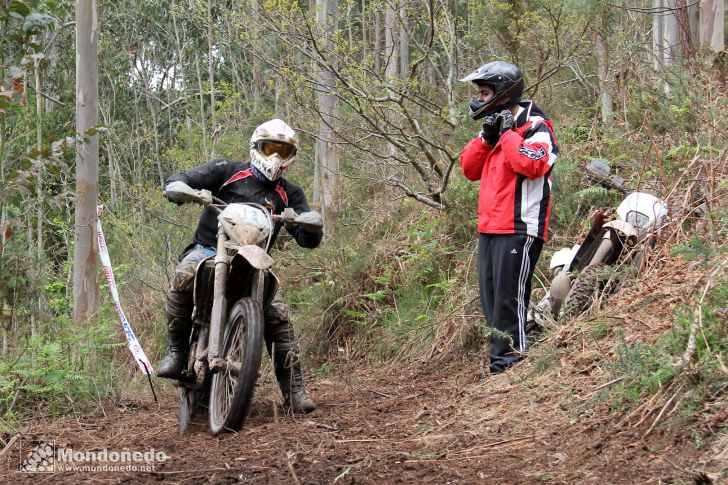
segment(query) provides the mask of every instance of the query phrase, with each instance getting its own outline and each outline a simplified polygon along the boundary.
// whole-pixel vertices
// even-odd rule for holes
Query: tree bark
[[[98,120],[98,21],[96,0],[77,0],[76,5],[76,116],[78,139],[76,147],[76,197],[74,240],[74,274],[73,285],[74,307],[74,323],[79,326],[89,326],[96,317],[99,306],[99,299],[97,251],[95,227],[98,192],[98,136],[86,132],[96,125]]]
[[[210,86],[210,101],[211,105],[210,110],[210,115],[211,119],[210,124],[210,129],[211,133],[210,140],[211,159],[215,157],[215,149],[217,133],[217,126],[215,101],[216,97],[215,92],[214,64],[213,49],[213,35],[212,12],[211,14],[213,0],[208,0],[207,5],[207,18],[208,28],[207,32],[208,42],[208,78]]]
[[[664,27],[663,16],[657,13],[654,13],[652,18],[653,22],[652,34],[653,42],[653,67],[655,71],[659,70],[664,62],[665,55],[664,54],[664,48],[665,42],[663,29]],[[663,8],[664,0],[653,0],[653,10],[656,12]]]
[[[725,29],[724,25],[725,17],[725,0],[701,0],[699,7],[699,18],[700,16],[698,38],[700,44],[709,46],[715,52],[722,52],[725,48],[725,39],[724,41]]]
[[[390,80],[397,76],[399,69],[399,52],[397,35],[398,29],[397,14],[393,6],[388,5],[385,14],[385,46],[384,50],[385,58],[385,77]]]
[[[410,49],[409,40],[409,35],[406,9],[403,2],[400,8],[400,13],[401,19],[399,31],[399,41],[400,73],[403,77],[409,75]]]
[[[340,190],[339,156],[335,140],[336,125],[338,117],[338,106],[337,99],[333,92],[337,87],[332,73],[327,69],[319,65],[317,69],[318,86],[320,90],[318,97],[319,111],[321,119],[319,123],[319,134],[315,148],[315,164],[318,168],[317,172],[318,178],[319,197],[318,202],[324,222],[324,231],[329,234],[332,224],[332,219],[337,207]],[[334,50],[333,32],[336,25],[336,0],[317,0],[316,11],[316,24],[319,31],[319,36],[323,36],[322,50],[326,53],[330,53]]]
[[[204,103],[204,91],[202,81],[199,59],[199,55],[195,51],[195,64],[198,83],[200,107],[200,118],[204,152],[203,154],[205,159],[211,159],[207,142],[207,134],[205,114]]]
[[[609,57],[609,53],[606,40],[606,14],[603,7],[599,6],[598,23],[595,34],[595,43],[597,55],[597,74],[600,93],[601,114],[603,123],[608,124],[612,122],[613,104],[613,99],[608,87]]]

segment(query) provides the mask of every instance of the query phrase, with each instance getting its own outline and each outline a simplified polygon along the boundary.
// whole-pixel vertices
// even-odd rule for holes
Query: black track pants
[[[480,295],[485,317],[490,327],[507,335],[491,335],[490,346],[490,370],[494,373],[500,372],[521,358],[526,349],[526,337],[525,332],[527,311],[531,290],[531,279],[544,242],[532,236],[509,234],[480,234],[478,246],[478,264]]]

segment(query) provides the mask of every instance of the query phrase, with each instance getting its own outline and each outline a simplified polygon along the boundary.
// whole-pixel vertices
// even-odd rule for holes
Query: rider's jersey
[[[479,219],[478,232],[488,234],[524,234],[546,240],[551,207],[552,172],[558,152],[551,120],[529,100],[520,103],[519,110],[515,117],[515,127],[502,135],[494,147],[484,143],[480,136],[470,141],[461,153],[460,160],[464,175],[471,181],[480,181],[478,212]]]
[[[236,162],[221,158],[211,161],[185,172],[175,173],[167,178],[164,185],[174,181],[181,181],[195,189],[207,189],[216,197],[227,203],[247,202],[256,203],[268,208],[272,214],[279,214],[287,207],[292,207],[298,214],[310,211],[304,192],[300,187],[282,178],[275,182],[267,183],[260,182],[253,174],[248,163]],[[202,214],[194,238],[194,243],[211,247],[217,247],[217,215],[212,209],[206,209]],[[308,232],[295,225],[289,232],[301,247],[314,248],[320,244],[323,234],[321,230],[317,232]],[[271,247],[282,226],[281,222],[276,222],[272,236]]]

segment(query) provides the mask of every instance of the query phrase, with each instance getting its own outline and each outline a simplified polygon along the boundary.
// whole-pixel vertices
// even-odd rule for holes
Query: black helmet
[[[475,120],[482,118],[487,115],[507,108],[521,101],[524,87],[524,83],[522,74],[518,67],[511,63],[503,61],[493,61],[484,65],[460,80],[464,82],[472,82],[477,85],[488,85],[494,90],[494,96],[487,101],[480,101],[476,98],[470,102],[470,116]]]

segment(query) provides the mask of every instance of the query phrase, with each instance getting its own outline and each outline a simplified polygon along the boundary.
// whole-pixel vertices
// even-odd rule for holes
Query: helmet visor
[[[288,143],[265,140],[257,141],[254,146],[257,151],[267,157],[271,156],[274,154],[278,154],[282,160],[286,160],[295,155],[297,150],[296,147]]]

